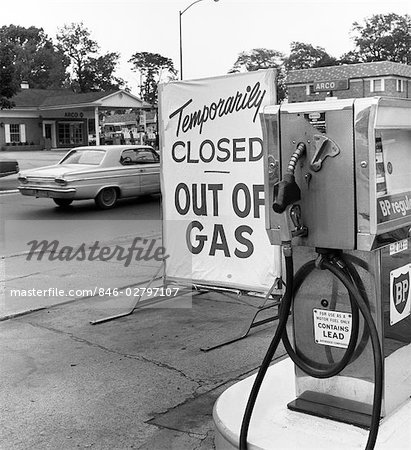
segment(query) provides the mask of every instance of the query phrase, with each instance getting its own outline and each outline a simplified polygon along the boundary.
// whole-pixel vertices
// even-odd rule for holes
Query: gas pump
[[[295,365],[296,398],[287,405],[289,409],[352,424],[370,430],[366,448],[374,448],[381,418],[390,414],[411,396],[411,300],[410,289],[411,265],[411,101],[403,99],[379,98],[356,99],[287,104],[267,107],[261,115],[264,141],[266,217],[266,228],[272,245],[282,245],[284,255],[286,287],[280,309],[277,329],[254,383],[247,404],[240,433],[240,449],[247,449],[247,433],[252,412],[263,378],[281,340]],[[292,339],[286,326],[291,315]]]

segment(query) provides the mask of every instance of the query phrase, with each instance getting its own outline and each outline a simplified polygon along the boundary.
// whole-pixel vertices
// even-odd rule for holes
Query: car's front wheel
[[[108,209],[112,208],[116,205],[118,197],[118,194],[116,189],[112,187],[108,187],[101,190],[97,196],[96,195],[95,201],[96,205],[101,209]]]
[[[53,200],[55,203],[57,205],[61,207],[66,207],[70,205],[73,201],[72,199],[65,199],[57,198],[53,198]]]

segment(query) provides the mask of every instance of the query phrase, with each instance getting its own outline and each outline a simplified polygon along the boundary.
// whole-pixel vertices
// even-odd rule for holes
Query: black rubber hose
[[[368,272],[368,268],[366,265],[364,268],[364,262],[358,258],[351,255],[345,255],[344,261],[347,266],[347,270],[353,283],[358,289],[368,308],[370,308],[369,302],[364,284],[359,274],[354,265],[350,260],[351,258]],[[369,340],[369,333],[368,328],[364,325],[362,335],[359,343],[351,360],[351,363],[355,361],[363,352]]]
[[[374,365],[374,391],[370,430],[365,450],[370,450],[374,449],[375,444],[378,433],[381,410],[382,394],[382,384],[383,370],[382,353],[377,330],[368,306],[349,275],[345,271],[325,258],[322,262],[323,268],[330,270],[343,284],[350,294],[350,301],[352,298],[360,310],[370,334],[373,349]],[[277,348],[282,337],[286,335],[285,330],[293,299],[293,262],[291,250],[289,247],[289,255],[284,250],[286,271],[286,291],[284,295],[279,313],[279,321],[276,332],[273,338],[255,379],[245,410],[241,427],[239,446],[240,450],[247,450],[247,439],[248,431],[253,409],[263,380]],[[308,270],[312,262],[306,264],[302,272],[306,276],[312,269]],[[335,366],[341,366],[341,361],[332,367],[334,372],[336,370]],[[313,371],[319,370],[311,367],[310,370]],[[345,356],[350,354],[346,351]],[[302,276],[301,283],[305,277]],[[303,370],[296,361],[297,365]]]
[[[247,439],[248,431],[252,414],[259,391],[267,370],[270,364],[280,342],[287,323],[292,301],[293,277],[294,277],[293,260],[290,246],[288,246],[284,251],[286,274],[286,289],[281,304],[282,306],[279,312],[279,319],[277,328],[266,354],[260,367],[250,393],[243,418],[240,434],[239,445],[240,450],[247,450]]]
[[[370,311],[366,303],[356,287],[341,269],[339,269],[327,260],[323,262],[324,267],[332,272],[345,286],[355,299],[370,333],[373,350],[374,368],[374,385],[373,404],[370,429],[366,446],[366,450],[370,450],[374,449],[376,439],[378,434],[381,410],[383,382],[383,366],[382,353],[378,333]]]
[[[307,374],[315,378],[329,378],[337,375],[346,367],[352,358],[357,344],[359,327],[359,311],[355,300],[349,291],[349,297],[352,315],[352,329],[348,345],[341,360],[334,364],[324,364],[311,360],[305,356],[293,349],[287,333],[287,329],[285,329],[282,338],[284,346],[289,356],[297,366]],[[316,261],[312,260],[303,265],[297,272],[294,278],[293,299],[307,277],[316,267]]]

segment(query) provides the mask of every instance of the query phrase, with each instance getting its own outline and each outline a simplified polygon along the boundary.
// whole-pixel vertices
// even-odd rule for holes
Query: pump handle
[[[294,174],[297,162],[306,152],[306,146],[304,142],[299,142],[291,157],[285,174],[280,182],[274,185],[274,202],[272,206],[275,213],[283,213],[288,206],[301,199],[301,192],[295,180]]]
[[[282,213],[285,211],[286,207],[301,199],[301,193],[300,189],[295,181],[294,175],[290,173],[285,173],[282,180],[274,186],[274,201],[272,206],[273,210],[277,213]]]
[[[326,136],[317,134],[313,136],[316,149],[315,153],[311,161],[310,167],[315,173],[321,170],[324,160],[328,157],[334,157],[340,153],[340,149],[336,143],[331,139]]]

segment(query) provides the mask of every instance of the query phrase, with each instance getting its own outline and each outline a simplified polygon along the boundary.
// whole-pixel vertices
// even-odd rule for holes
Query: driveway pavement
[[[234,337],[246,326],[255,309],[230,296],[210,292],[166,301],[137,311],[127,317],[93,326],[90,321],[126,309],[120,300],[94,297],[56,306],[9,320],[0,322],[0,400],[2,407],[0,418],[1,449],[70,449],[87,448],[112,450],[134,448],[144,450],[210,450],[214,448],[214,429],[212,411],[215,400],[228,386],[252,373],[260,364],[275,327],[271,324],[256,330],[246,339],[209,352],[204,352],[200,349]],[[253,300],[254,307],[260,301]]]

